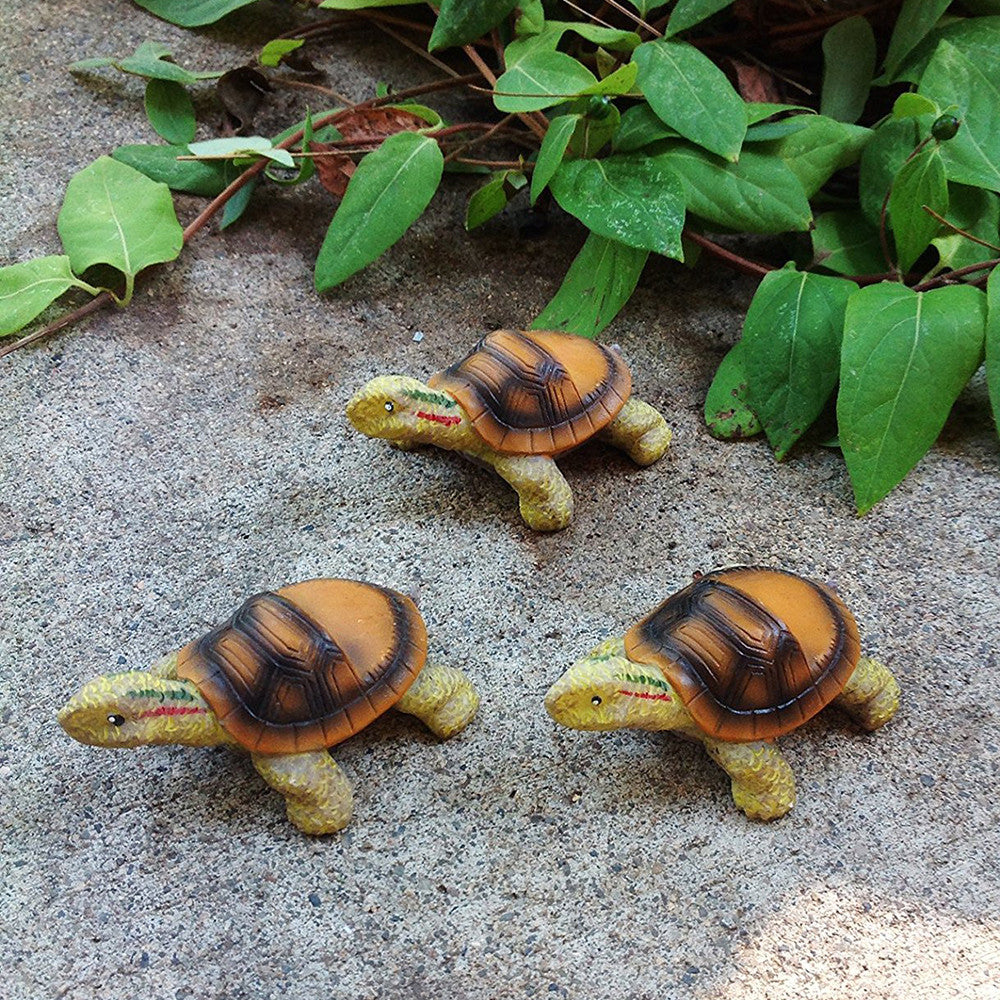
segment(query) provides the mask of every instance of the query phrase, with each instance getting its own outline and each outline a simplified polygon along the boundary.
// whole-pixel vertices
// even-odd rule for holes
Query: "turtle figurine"
[[[795,781],[788,763],[772,741],[802,725],[832,701],[869,731],[883,726],[897,711],[901,691],[891,672],[878,661],[860,656],[858,628],[852,614],[833,591],[788,572],[762,567],[735,567],[708,572],[668,599],[619,638],[608,639],[570,667],[548,692],[544,705],[554,721],[573,729],[600,730],[627,728],[673,731],[703,743],[709,755],[731,776],[733,801],[750,819],[769,820],[784,816],[795,803]]]
[[[426,662],[427,638],[425,623],[412,600],[388,588],[344,579],[314,579],[251,596],[228,621],[160,661],[149,672],[133,671],[101,676],[84,685],[59,712],[58,721],[70,736],[85,744],[107,747],[176,744],[195,746],[230,745],[250,752],[254,766],[267,783],[286,798],[288,819],[306,834],[330,834],[347,826],[352,814],[352,790],[344,774],[327,752],[391,708],[414,715],[443,740],[463,730],[475,714],[480,699],[461,670]]]
[[[424,443],[459,452],[494,469],[519,494],[522,517],[533,530],[552,531],[566,527],[572,519],[573,494],[553,459],[595,436],[625,451],[636,463],[646,466],[660,458],[670,445],[671,433],[663,417],[649,404],[631,396],[631,373],[618,353],[591,340],[567,332],[497,330],[484,337],[464,359],[431,377],[427,384],[406,376],[378,376],[356,393],[347,406],[347,415],[359,432],[384,439],[405,450]]]

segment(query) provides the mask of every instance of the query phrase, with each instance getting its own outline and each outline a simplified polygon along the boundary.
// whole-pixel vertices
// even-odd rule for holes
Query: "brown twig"
[[[633,11],[625,7],[616,0],[607,0],[608,3],[620,13],[632,21],[638,26],[650,32],[654,37],[658,38],[662,37],[662,32],[658,31],[654,26],[646,21]]]
[[[474,48],[470,45],[464,45],[463,50],[470,60],[485,78],[491,87],[495,88],[497,77]],[[534,115],[526,113],[519,113],[518,118],[540,139],[544,139],[549,122],[542,116],[543,125]]]
[[[994,258],[989,260],[966,266],[958,269],[952,270],[920,284],[914,286],[913,290],[919,292],[925,291],[949,284],[956,278],[979,271],[996,267],[1000,262],[1000,258]]]
[[[685,227],[682,235],[700,247],[704,250],[740,272],[751,276],[763,278],[767,273],[777,268],[741,256],[728,250],[699,233]]]
[[[296,81],[287,79],[271,77],[268,82],[272,85],[314,90],[325,94],[335,99],[349,108],[355,107],[356,103],[334,89],[317,84],[304,81]]]
[[[459,157],[453,162],[457,162],[470,165],[483,166],[499,169],[514,169],[529,172],[534,168],[534,164],[519,160],[515,161],[485,160]]]
[[[19,349],[58,331],[95,312],[99,311],[115,301],[109,292],[103,291],[84,305],[65,314],[57,320],[38,330],[0,349],[0,359]]]
[[[381,31],[421,57],[439,69],[455,77],[460,76],[458,72],[422,47],[395,30],[378,17],[372,17],[366,12],[361,15],[372,22]]]
[[[970,233],[954,224],[926,205],[921,205],[922,209],[933,217],[942,224],[964,237],[978,244],[1000,253],[1000,247],[990,243]]]

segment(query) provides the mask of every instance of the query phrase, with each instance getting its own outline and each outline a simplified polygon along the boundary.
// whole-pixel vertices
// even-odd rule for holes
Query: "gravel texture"
[[[264,191],[239,227],[205,235],[140,288],[135,301],[2,362],[4,445],[0,459],[0,541],[6,585],[0,598],[0,932],[1,996],[10,1000],[348,998],[704,998],[738,1000],[873,998],[995,999],[1000,969],[997,676],[999,451],[981,381],[963,393],[939,443],[900,489],[863,520],[855,518],[840,454],[809,443],[778,466],[764,443],[720,444],[705,433],[700,408],[715,365],[738,331],[753,286],[713,267],[652,261],[632,302],[608,331],[632,365],[638,392],[665,412],[676,433],[672,453],[646,471],[596,444],[561,461],[578,500],[574,526],[555,536],[534,536],[519,521],[514,494],[497,478],[443,452],[398,453],[349,429],[342,408],[356,386],[380,371],[427,375],[450,362],[487,328],[528,323],[555,289],[584,234],[561,216],[541,241],[520,240],[515,210],[471,236],[460,226],[470,183],[459,179],[399,245],[333,295],[315,296],[310,269],[332,207],[318,187]],[[467,669],[484,696],[480,717],[463,736],[441,745],[412,718],[388,716],[335,751],[356,789],[355,821],[344,835],[312,840],[298,833],[247,760],[223,749],[150,748],[116,753],[73,744],[55,724],[55,710],[81,682],[99,672],[141,668],[223,618],[250,592],[317,575],[364,577],[414,594],[428,622],[433,656]],[[836,585],[861,622],[864,650],[887,661],[904,687],[900,716],[883,731],[867,736],[830,711],[781,742],[799,780],[799,805],[777,824],[752,825],[732,806],[726,777],[697,747],[660,734],[559,732],[541,709],[542,693],[570,661],[678,588],[699,568],[748,562],[778,565]],[[187,66],[235,65],[303,13],[266,2],[199,33],[175,29],[122,0],[87,7],[59,1],[1,9],[0,257],[4,264],[59,250],[54,218],[70,175],[121,142],[154,141],[142,114],[142,81],[105,72],[74,80],[63,68],[72,59],[129,52],[145,37],[167,41]],[[361,99],[379,78],[406,85],[432,74],[366,31],[331,46],[331,84]],[[279,97],[264,128],[291,121],[290,98]],[[201,202],[180,198],[181,218],[191,219]]]

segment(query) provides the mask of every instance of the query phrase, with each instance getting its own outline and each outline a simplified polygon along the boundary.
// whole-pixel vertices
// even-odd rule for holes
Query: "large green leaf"
[[[550,181],[550,189],[562,208],[579,219],[593,232],[636,248],[655,251],[677,259],[683,258],[680,235],[683,227],[685,198],[682,184],[668,166],[664,157],[649,157],[638,154],[612,156],[602,160],[577,160],[564,162]]]
[[[985,342],[986,375],[990,400],[995,426],[1000,434],[1000,270],[994,269],[990,275],[987,284],[987,299],[988,307]]]
[[[537,157],[531,179],[530,198],[532,205],[547,185],[562,162],[566,149],[580,119],[580,115],[561,115],[551,120]]]
[[[373,261],[398,240],[427,207],[436,190],[443,172],[443,157],[436,141],[430,137],[411,132],[400,132],[388,137],[379,148],[362,159],[350,181],[341,203],[325,236],[315,267],[315,286],[321,292],[330,289]]]
[[[177,156],[190,155],[186,145],[137,145],[121,146],[112,153],[113,159],[131,166],[153,180],[167,184],[172,190],[205,196],[216,196],[235,178],[239,171],[230,161],[205,162],[177,160]]]
[[[726,440],[748,438],[760,433],[763,426],[746,402],[747,380],[744,364],[744,344],[741,340],[731,348],[720,364],[706,397],[704,413],[706,424],[712,436]]]
[[[798,178],[808,197],[812,197],[833,173],[855,162],[870,139],[872,133],[866,128],[837,121],[822,115],[807,116],[806,125],[791,134],[760,146],[756,151],[764,155],[779,155]]]
[[[232,11],[251,4],[256,0],[135,0],[139,6],[172,23],[184,27],[192,27],[213,23]],[[406,0],[396,0],[396,2],[406,2]]]
[[[517,0],[442,0],[438,16],[428,47],[432,51],[438,49],[467,44],[484,34],[497,25],[517,6]]]
[[[184,86],[176,82],[151,78],[147,84],[145,95],[145,105],[148,118],[155,131],[169,143],[186,144],[194,139],[196,128],[194,109],[190,96]]]
[[[949,188],[949,207],[947,217],[949,221],[959,228],[995,246],[1000,245],[1000,198],[992,192],[964,185],[952,184]],[[979,244],[956,232],[950,230],[931,241],[938,251],[941,264],[948,268],[957,269],[997,257],[997,251]]]
[[[983,351],[986,296],[971,286],[951,286],[918,293],[898,283],[885,283],[861,289],[850,297],[846,311],[837,412],[840,442],[853,484],[858,512],[864,514],[900,482],[936,440],[957,396],[980,363]]]
[[[664,123],[646,102],[640,102],[627,109],[621,116],[620,126],[614,138],[613,146],[616,152],[632,152],[664,139],[679,137],[679,133]]]
[[[736,161],[747,127],[747,121],[743,102],[720,69],[706,56],[685,42],[662,39],[638,46],[632,57],[639,67],[638,84],[650,105],[662,121],[693,142],[730,160]]]
[[[668,37],[685,30],[703,21],[720,10],[732,4],[733,0],[678,0],[670,16],[665,32]]]
[[[87,287],[77,280],[70,270],[69,258],[65,256],[47,256],[0,268],[0,337],[8,335],[22,328],[46,308],[49,304],[71,287],[76,286]]]
[[[760,420],[779,462],[820,413],[836,384],[839,375],[840,347],[847,300],[858,287],[846,279],[798,272],[790,267],[767,274],[759,285],[747,313],[743,333],[743,363],[747,378],[747,401]]]
[[[634,290],[648,256],[648,251],[636,249],[613,240],[591,233],[570,268],[558,292],[532,324],[533,329],[564,330],[588,337],[595,337],[610,323],[628,300]]]
[[[601,115],[586,114],[579,121],[569,142],[568,150],[574,156],[580,158],[592,158],[611,140],[618,130],[621,119],[620,111],[610,102]]]
[[[934,54],[940,41],[945,39],[976,62],[986,65],[996,65],[1000,59],[1000,17],[986,17],[946,19],[936,28],[911,52],[895,75],[895,80],[919,83],[924,71]]]
[[[577,60],[562,52],[539,49],[527,54],[498,78],[495,88],[494,103],[498,110],[506,112],[520,112],[540,110],[564,102],[567,98],[580,94],[598,84],[596,77]]]
[[[948,187],[938,147],[931,144],[903,164],[895,178],[888,205],[888,211],[898,253],[898,264],[902,273],[906,274],[940,228],[940,223],[924,209],[923,205],[944,216],[948,209]]]
[[[81,273],[94,264],[107,264],[121,271],[127,280],[123,303],[130,300],[136,275],[147,266],[176,259],[183,245],[182,229],[177,219],[169,189],[165,184],[154,182],[138,171],[104,155],[71,178],[57,222],[58,230],[74,271]]]
[[[824,70],[821,94],[820,113],[838,121],[854,123],[860,117],[868,98],[876,62],[876,42],[871,26],[864,17],[856,16],[841,21],[828,30],[823,39]]]
[[[858,210],[837,210],[817,215],[812,236],[815,264],[844,275],[861,275],[883,273],[890,267],[882,251],[878,230]]]
[[[887,120],[874,130],[871,139],[861,153],[859,175],[859,198],[861,210],[871,223],[877,227],[880,222],[881,211],[894,179],[905,161],[915,149],[919,141],[921,125],[927,119],[922,116]]]
[[[952,0],[904,0],[903,6],[897,17],[885,60],[886,77],[891,80],[907,54],[929,33]]]
[[[731,230],[758,233],[773,233],[808,230],[812,221],[811,210],[801,183],[780,158],[745,150],[736,164],[684,143],[675,143],[664,155],[671,168],[684,183],[689,211],[706,221]]]
[[[934,100],[943,108],[953,105],[957,106],[962,123],[955,137],[941,144],[941,152],[948,180],[1000,191],[1000,81],[997,77],[997,65],[980,65],[947,41],[941,41],[921,80],[919,92]]]

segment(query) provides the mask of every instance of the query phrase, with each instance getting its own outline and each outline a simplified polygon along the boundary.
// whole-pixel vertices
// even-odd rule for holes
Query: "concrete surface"
[[[763,1000],[774,998],[996,998],[1000,973],[997,805],[998,448],[981,382],[963,394],[938,446],[894,495],[863,521],[853,517],[845,469],[837,453],[808,445],[779,467],[761,442],[727,446],[709,439],[699,418],[704,392],[724,347],[737,335],[752,286],[725,273],[654,261],[631,305],[608,332],[632,363],[638,390],[666,412],[677,432],[672,455],[647,471],[596,445],[562,462],[578,499],[575,525],[555,537],[532,536],[519,522],[514,495],[497,479],[445,453],[400,454],[351,432],[341,411],[353,388],[378,371],[434,372],[492,325],[525,323],[546,302],[583,238],[565,217],[539,242],[519,242],[514,214],[470,237],[460,227],[468,185],[453,182],[407,239],[341,291],[320,300],[311,290],[311,266],[331,207],[317,187],[263,193],[242,227],[204,237],[142,288],[130,310],[109,313],[2,362],[0,770],[0,996],[14,1000],[117,998],[583,998]],[[160,748],[114,753],[73,744],[53,718],[69,691],[97,672],[142,667],[227,615],[248,592],[317,574],[365,577],[418,594],[436,656],[468,669],[484,695],[480,719],[460,740],[440,745],[412,719],[386,718],[335,752],[356,787],[356,820],[343,836],[312,840],[297,833],[247,761],[229,752]],[[726,779],[698,748],[657,734],[559,732],[541,710],[542,692],[571,660],[705,568],[744,561],[773,564],[836,583],[862,624],[865,649],[886,659],[903,683],[904,707],[887,730],[867,737],[832,712],[782,741],[799,780],[800,804],[780,823],[754,826],[733,808]],[[200,33],[172,29],[122,0],[89,7],[61,1],[3,9],[0,246],[4,263],[59,251],[54,221],[68,177],[119,142],[153,140],[142,116],[140,81],[110,76],[75,82],[62,67],[76,58],[130,51],[144,37],[166,40],[189,66],[233,65],[302,14],[273,3]],[[361,98],[377,79],[428,79],[375,35],[357,35],[331,46],[332,83]],[[285,121],[280,100],[266,127]],[[178,201],[187,220],[200,202]]]

